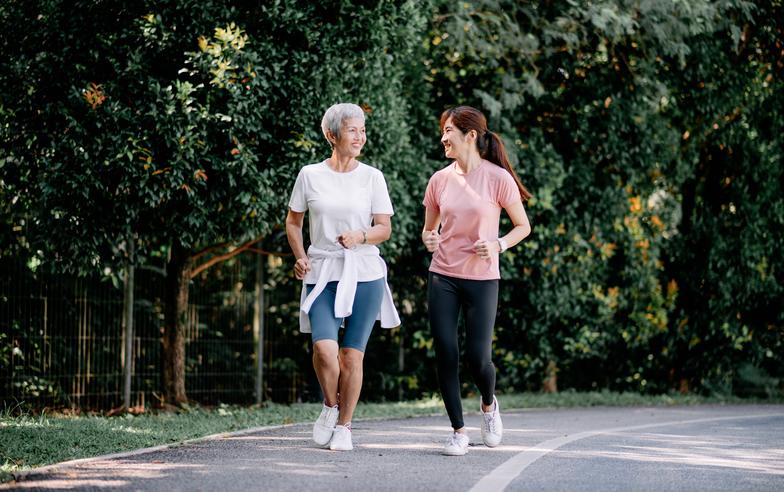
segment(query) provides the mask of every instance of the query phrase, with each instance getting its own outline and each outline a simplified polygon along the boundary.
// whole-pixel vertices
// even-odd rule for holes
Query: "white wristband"
[[[509,248],[506,242],[503,238],[498,238],[498,240],[497,240],[499,244],[500,250],[499,252],[502,253]]]

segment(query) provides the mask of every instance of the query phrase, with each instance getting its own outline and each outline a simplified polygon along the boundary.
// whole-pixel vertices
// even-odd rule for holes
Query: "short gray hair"
[[[335,137],[339,137],[341,128],[344,121],[351,118],[362,118],[364,123],[365,114],[361,107],[355,104],[349,103],[340,103],[332,106],[327,109],[322,119],[321,126],[325,139],[331,144],[329,141],[328,133],[332,133]]]

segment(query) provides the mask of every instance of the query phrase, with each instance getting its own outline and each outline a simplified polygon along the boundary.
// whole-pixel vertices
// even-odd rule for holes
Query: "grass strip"
[[[110,417],[95,415],[11,415],[8,410],[0,416],[0,482],[12,480],[12,473],[59,462],[167,444],[174,444],[208,435],[262,426],[309,422],[319,414],[320,404],[305,403],[291,405],[269,404],[261,408],[240,406],[194,407],[178,413],[165,413],[151,412],[135,416],[129,415]],[[710,404],[781,403],[781,401],[740,399],[735,397],[705,397],[690,395],[671,395],[649,396],[630,393],[596,392],[563,392],[555,394],[538,394],[530,393],[499,395],[503,410],[534,408],[560,408],[602,406],[660,406]],[[386,403],[360,403],[355,413],[355,419],[382,418],[404,418],[424,415],[445,414],[441,400],[436,397],[414,401]],[[467,412],[478,411],[478,396],[462,400]]]

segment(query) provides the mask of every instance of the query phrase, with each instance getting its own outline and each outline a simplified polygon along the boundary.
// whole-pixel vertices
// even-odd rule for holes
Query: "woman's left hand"
[[[350,249],[363,242],[364,236],[361,231],[345,231],[336,238],[340,245],[347,249]]]
[[[492,254],[496,254],[500,251],[500,247],[497,241],[488,241],[483,239],[479,239],[474,244],[474,250],[477,255],[481,258],[486,260],[491,258]]]

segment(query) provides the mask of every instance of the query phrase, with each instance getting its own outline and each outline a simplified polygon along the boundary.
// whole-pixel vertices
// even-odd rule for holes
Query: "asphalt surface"
[[[572,491],[594,490],[611,491],[784,491],[784,405],[747,405],[682,407],[557,409],[502,412],[505,430],[502,446],[490,449],[481,444],[478,413],[465,415],[472,443],[467,456],[449,457],[439,454],[450,430],[446,416],[357,422],[353,423],[354,452],[334,452],[316,447],[310,440],[311,425],[296,425],[258,430],[147,452],[54,465],[29,474],[0,490],[73,490],[218,491],[249,490],[282,491],[321,490],[361,491]]]

